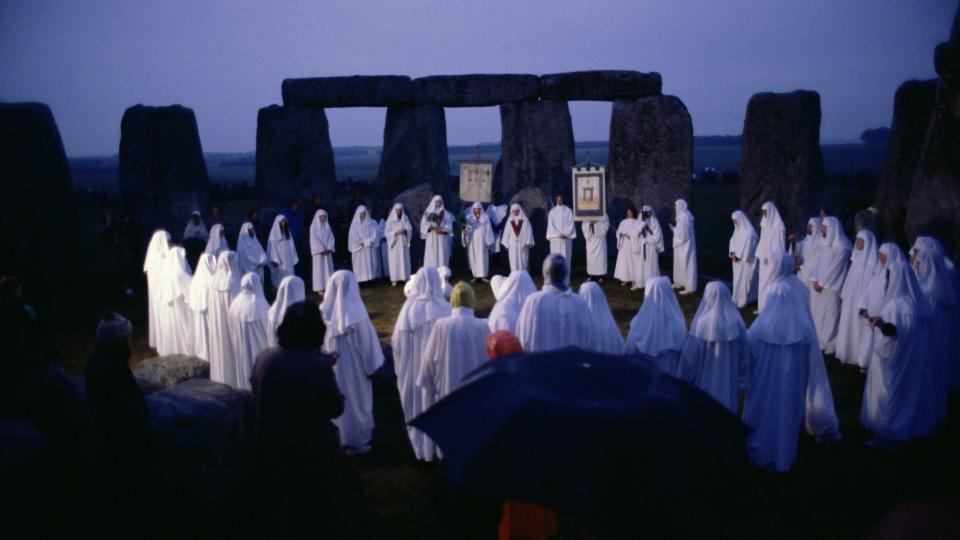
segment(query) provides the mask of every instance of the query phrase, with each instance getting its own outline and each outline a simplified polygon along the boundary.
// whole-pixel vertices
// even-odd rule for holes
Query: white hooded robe
[[[282,322],[287,309],[292,305],[306,299],[305,292],[305,285],[302,279],[296,276],[287,276],[281,281],[277,291],[275,300],[268,310],[267,343],[269,347],[278,347],[277,331]]]
[[[589,276],[600,277],[607,275],[608,263],[607,234],[609,230],[609,219],[605,213],[603,219],[596,221],[584,221],[581,225],[581,229],[585,239],[586,245],[587,273]]]
[[[673,229],[673,236],[672,243],[674,259],[673,272],[673,282],[675,286],[680,286],[687,292],[693,292],[697,290],[698,275],[696,253],[696,240],[693,214],[689,211],[687,202],[681,198],[675,202],[676,214],[676,224]]]
[[[826,237],[821,238],[820,246],[811,280],[822,287],[822,291],[811,290],[811,307],[820,347],[830,355],[835,351],[841,308],[841,300],[840,295],[846,275],[851,252],[851,244],[843,232],[839,219],[827,216],[821,227],[826,229]]]
[[[585,282],[580,286],[579,294],[586,304],[590,312],[590,318],[593,323],[595,330],[593,341],[593,350],[604,354],[619,355],[625,354],[626,350],[624,339],[614,319],[602,289],[596,282]]]
[[[529,251],[534,245],[534,238],[531,224],[519,204],[512,204],[510,214],[502,232],[501,243],[507,250],[511,272],[518,270],[528,271]]]
[[[569,289],[561,290],[548,282],[541,290],[527,297],[517,319],[516,335],[525,352],[539,352],[573,346],[589,350],[593,349],[595,327],[590,316],[589,308],[581,297]]]
[[[766,287],[770,282],[772,271],[770,264],[769,257],[774,251],[781,251],[785,249],[785,226],[775,205],[768,201],[762,205],[762,210],[766,210],[767,215],[761,218],[761,228],[759,240],[755,254],[759,265],[758,304],[758,311],[762,311],[765,302],[764,295]]]
[[[515,270],[495,289],[496,302],[487,319],[491,333],[500,330],[506,330],[515,334],[518,317],[527,297],[537,292],[535,284],[529,274],[524,270]]]
[[[365,206],[359,205],[356,210],[349,229],[348,238],[348,248],[352,257],[352,270],[360,283],[376,279],[376,262],[380,256],[379,249],[377,245],[377,224],[370,216]],[[366,214],[361,219],[361,213]]]
[[[226,383],[238,389],[253,390],[250,379],[256,357],[264,350],[268,348],[268,314],[270,307],[263,295],[262,285],[259,276],[254,273],[248,273],[240,280],[240,292],[231,304],[228,318],[233,347],[232,370],[234,378]]]
[[[191,271],[186,259],[186,253],[183,247],[174,247],[165,258],[165,267],[160,279],[160,307],[161,340],[157,346],[157,351],[160,356],[177,355],[194,355],[193,314],[188,304],[191,280]]]
[[[188,302],[193,314],[194,326],[193,330],[194,348],[194,356],[209,361],[210,342],[209,331],[208,311],[209,307],[210,285],[217,269],[217,258],[208,252],[200,255],[195,272],[191,281]]]
[[[738,308],[743,308],[748,304],[757,300],[758,281],[756,251],[758,240],[757,234],[748,217],[741,211],[737,210],[731,215],[735,228],[728,244],[728,251],[731,256],[732,272],[732,298]]]
[[[274,287],[279,286],[280,281],[285,277],[294,275],[296,265],[299,261],[292,231],[288,221],[288,232],[285,236],[281,229],[281,221],[285,221],[283,214],[276,216],[269,235],[267,251],[269,261],[271,265],[271,280]]]
[[[452,248],[453,215],[444,208],[442,196],[437,195],[432,198],[430,203],[424,212],[421,219],[420,230],[421,239],[425,241],[424,250],[424,266],[438,268],[442,266],[448,266]],[[435,215],[439,221],[437,224],[430,221],[430,215]]]
[[[686,335],[685,321],[669,279],[665,277],[656,277],[646,283],[643,303],[635,316],[631,321],[626,341],[629,353],[636,351],[647,356],[666,373],[672,376],[679,376],[680,355]]]
[[[240,280],[243,274],[239,266],[237,253],[229,251],[221,254],[217,260],[217,269],[209,285],[208,311],[210,377],[213,381],[231,385],[236,379],[234,360],[233,340],[229,320],[229,308],[240,291]]]
[[[850,259],[850,265],[840,294],[841,302],[841,311],[837,335],[835,355],[838,359],[847,364],[856,364],[862,336],[867,327],[860,318],[858,311],[859,302],[864,291],[879,269],[877,246],[874,234],[870,230],[863,229],[857,233],[856,239],[862,240],[862,249],[853,248]]]
[[[572,263],[573,247],[573,241],[577,236],[575,224],[572,211],[568,206],[561,204],[554,207],[549,211],[546,232],[546,238],[550,245],[550,254],[561,254],[566,261],[568,277],[567,283],[569,283],[569,278],[570,270]]]
[[[488,217],[484,212],[480,203],[476,201],[466,215],[466,226],[462,235],[462,245],[466,248],[469,267],[474,278],[486,278],[489,273],[489,247],[495,243],[493,231]],[[479,218],[474,214],[479,210]]]
[[[264,276],[264,268],[268,262],[266,253],[262,245],[256,235],[256,231],[252,223],[246,221],[241,227],[237,242],[237,254],[239,266],[243,274],[253,272],[258,274],[263,281]],[[253,236],[250,235],[253,230]]]
[[[335,250],[335,238],[329,222],[328,212],[320,208],[315,214],[309,229],[309,235],[312,264],[312,291],[324,293],[327,280],[334,271],[333,260],[333,254]],[[319,220],[322,215],[324,220]]]
[[[391,282],[398,282],[407,281],[410,277],[412,272],[410,254],[410,246],[412,235],[412,226],[402,204],[396,203],[386,221],[385,228],[385,236],[388,253],[388,274]],[[402,217],[396,216],[398,209]]]

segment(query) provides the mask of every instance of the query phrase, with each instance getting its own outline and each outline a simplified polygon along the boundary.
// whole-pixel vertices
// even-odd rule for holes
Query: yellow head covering
[[[455,285],[451,294],[451,303],[452,307],[456,307],[473,308],[475,301],[475,294],[473,289],[467,282],[460,281]]]

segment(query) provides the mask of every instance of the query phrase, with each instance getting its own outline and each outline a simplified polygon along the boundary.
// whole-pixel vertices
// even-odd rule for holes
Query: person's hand
[[[824,289],[818,282],[814,282],[813,285],[814,290],[818,293],[821,293]]]
[[[331,366],[337,365],[336,364],[340,357],[340,353],[335,351],[336,352],[329,353]]]
[[[874,317],[869,320],[871,328],[875,328],[885,323],[881,317]]]
[[[792,242],[796,241],[796,236],[794,233],[790,233],[787,238],[787,240]]]
[[[870,320],[869,319],[868,313],[866,309],[860,309],[858,313],[860,317]]]

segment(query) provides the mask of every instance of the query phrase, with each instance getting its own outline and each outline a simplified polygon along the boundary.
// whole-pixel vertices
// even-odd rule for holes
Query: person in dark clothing
[[[129,286],[128,279],[130,275],[131,258],[120,226],[109,212],[104,212],[101,218],[101,225],[98,236],[98,258],[104,281],[104,292],[109,295],[123,294],[130,296],[133,292]]]
[[[257,466],[265,503],[271,507],[271,535],[278,536],[278,530],[297,531],[299,527],[309,525],[313,531],[318,523],[332,526],[341,474],[339,433],[330,420],[341,415],[344,409],[344,398],[337,384],[332,367],[338,357],[320,352],[325,327],[316,304],[304,300],[289,307],[277,332],[279,347],[266,349],[257,356],[251,378],[252,388],[258,412],[256,432]]]

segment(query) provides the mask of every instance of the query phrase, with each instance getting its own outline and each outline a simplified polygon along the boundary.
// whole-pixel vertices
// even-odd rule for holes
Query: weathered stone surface
[[[58,127],[48,106],[40,103],[2,103],[0,107],[0,197],[5,203],[0,219],[0,274],[12,274],[33,279],[62,278],[63,260],[72,260],[76,253],[74,242],[64,241],[64,233],[76,229],[77,215],[75,211],[73,184]]]
[[[433,76],[415,79],[413,82],[416,88],[416,104],[437,105],[451,107],[471,107],[492,106],[511,101],[535,100],[538,96],[539,80],[536,75],[510,74],[471,74],[467,75],[449,75]]]
[[[253,433],[254,429],[254,401],[251,393],[205,379],[194,379],[155,393],[147,398],[153,428],[154,466],[156,472],[152,481],[166,498],[161,498],[175,507],[191,512],[203,512],[210,508],[246,478],[252,470]]]
[[[414,99],[414,85],[408,76],[384,75],[382,76],[357,76],[287,79],[282,82],[282,94],[284,106],[337,107],[378,107],[412,103]]]
[[[937,79],[922,81],[913,80],[905,82],[898,88],[895,97],[890,136],[886,145],[883,170],[878,182],[878,190],[874,206],[878,210],[886,232],[900,241],[906,241],[904,230],[907,208],[910,196],[912,183],[924,144],[936,93]]]
[[[502,191],[506,197],[525,187],[540,187],[548,193],[558,190],[570,191],[570,169],[574,162],[574,144],[572,124],[567,101],[525,101],[504,103],[500,108],[502,135]]]
[[[520,204],[531,223],[535,240],[535,244],[529,254],[528,268],[531,275],[535,277],[540,277],[543,260],[549,252],[549,244],[546,240],[547,215],[551,207],[551,193],[539,187],[530,186],[522,188],[511,197],[509,205]]]
[[[818,199],[824,176],[824,171],[819,141],[821,112],[819,95],[815,92],[798,90],[790,93],[759,93],[751,97],[747,107],[742,140],[740,172],[741,181],[740,208],[754,219],[759,219],[761,205],[768,200],[776,204],[788,230],[793,231],[802,230]]]
[[[178,105],[159,107],[137,105],[126,109],[122,119],[119,158],[119,188],[126,207],[138,213],[147,230],[158,227],[166,228],[177,240],[192,211],[206,212],[209,201],[209,181],[195,117],[191,109]]]
[[[595,70],[541,75],[539,91],[540,98],[572,101],[579,100],[606,101],[642,97],[661,94],[662,82],[660,74],[655,72],[648,73],[626,70]]]
[[[318,192],[324,200],[331,200],[336,190],[336,175],[327,119],[323,109],[317,108],[274,106],[260,109],[258,116],[256,151],[256,187],[261,205],[284,208],[293,200],[309,201]]]
[[[682,198],[689,200],[692,186],[693,135],[691,118],[683,102],[675,96],[652,96],[631,100],[618,100],[613,103],[610,133],[610,148],[607,201],[611,219],[618,221],[625,216],[627,206],[631,205],[638,209],[645,204],[652,206],[659,215],[672,210],[675,199]]]
[[[377,178],[378,191],[390,197],[422,182],[429,183],[434,191],[443,195],[446,201],[450,191],[448,151],[447,147],[445,115],[443,107],[424,105],[405,105],[388,107],[383,139],[383,148]]]
[[[924,146],[913,181],[906,223],[907,234],[911,239],[920,234],[927,234],[939,237],[953,257],[960,256],[960,9],[958,9],[949,41],[939,44],[935,54],[935,66],[940,77]]]
[[[134,377],[141,380],[150,385],[158,385],[163,388],[167,388],[191,379],[209,378],[209,363],[196,357],[183,355],[172,355],[144,359],[133,368]]]

